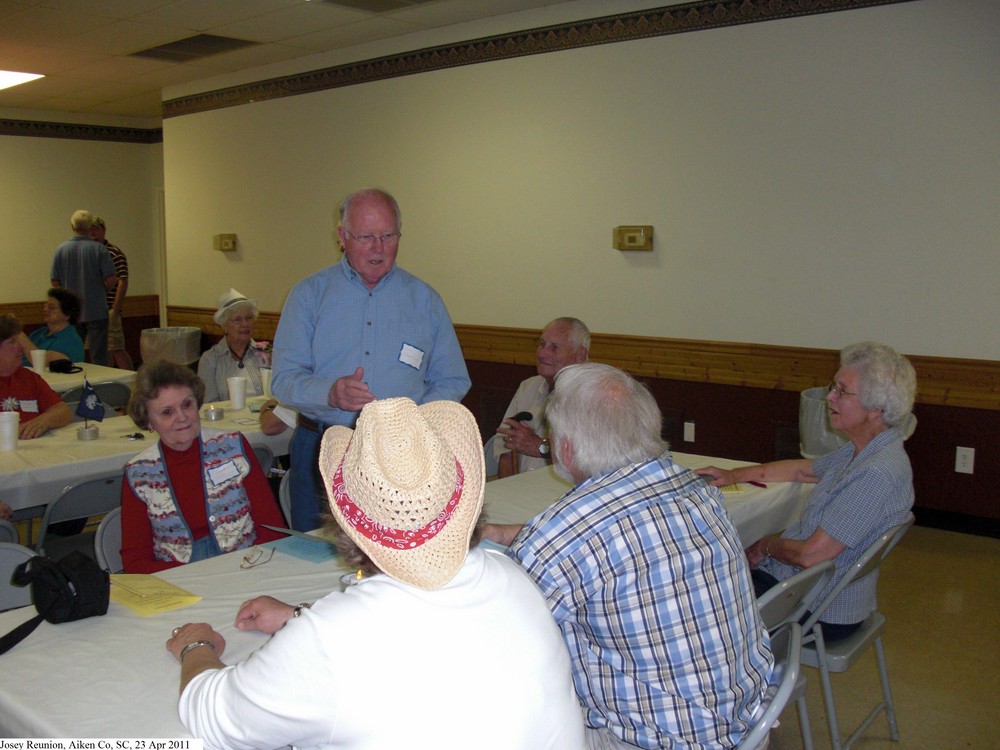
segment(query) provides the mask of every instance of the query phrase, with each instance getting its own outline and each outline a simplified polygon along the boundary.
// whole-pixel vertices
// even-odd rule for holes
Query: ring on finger
[[[181,628],[177,627],[173,629],[172,634],[173,637],[176,637],[180,629]]]

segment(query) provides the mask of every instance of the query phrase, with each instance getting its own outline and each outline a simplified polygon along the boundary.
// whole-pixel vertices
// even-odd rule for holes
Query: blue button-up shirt
[[[428,284],[396,266],[370,290],[345,260],[304,279],[293,288],[284,307],[275,337],[271,390],[281,402],[326,425],[336,424],[353,427],[358,413],[328,407],[329,388],[340,377],[352,375],[359,366],[364,369],[364,379],[375,398],[408,397],[420,404],[438,400],[460,401],[472,385],[452,323],[442,299]]]

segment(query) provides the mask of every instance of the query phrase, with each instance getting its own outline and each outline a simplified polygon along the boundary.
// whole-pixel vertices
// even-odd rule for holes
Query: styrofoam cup
[[[19,412],[0,412],[0,451],[11,451],[17,449],[20,417]]]
[[[227,377],[227,382],[231,407],[236,410],[243,409],[245,405],[247,378],[243,377]]]
[[[45,371],[47,351],[40,349],[35,349],[30,352],[30,357],[34,371],[39,374],[43,373]]]

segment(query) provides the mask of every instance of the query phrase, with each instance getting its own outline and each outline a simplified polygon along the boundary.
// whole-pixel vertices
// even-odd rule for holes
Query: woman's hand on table
[[[185,647],[195,642],[204,641],[212,644],[215,649],[209,649],[217,657],[221,657],[226,645],[223,636],[217,632],[207,623],[188,623],[175,628],[172,632],[171,637],[166,643],[166,647],[177,659],[181,661],[181,654]]]
[[[257,631],[269,634],[273,634],[282,628],[293,615],[295,611],[295,606],[284,603],[270,596],[260,596],[243,603],[238,611],[235,622],[235,627],[240,630],[249,631]]]

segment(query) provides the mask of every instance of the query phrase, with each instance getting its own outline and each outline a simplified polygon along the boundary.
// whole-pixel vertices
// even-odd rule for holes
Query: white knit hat
[[[480,515],[484,497],[485,469],[482,444],[475,419],[463,405],[446,400],[418,406],[407,397],[372,401],[362,409],[355,430],[335,425],[324,433],[319,461],[332,515],[354,543],[387,575],[422,589],[437,589],[448,583],[462,567],[468,553],[470,539]]]

